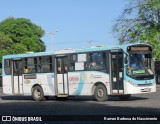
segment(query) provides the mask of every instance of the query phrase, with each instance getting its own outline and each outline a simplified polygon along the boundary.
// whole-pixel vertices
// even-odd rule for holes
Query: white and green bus
[[[97,47],[81,49],[66,49],[57,51],[49,52],[30,53],[13,55],[9,55],[3,56],[2,65],[3,87],[3,93],[13,95],[17,95],[32,96],[34,100],[39,101],[44,100],[50,96],[54,96],[57,98],[66,98],[70,96],[82,95],[85,96],[94,96],[97,101],[106,101],[108,98],[108,96],[117,96],[123,100],[130,98],[131,94],[151,93],[156,91],[156,84],[154,71],[152,67],[152,49],[150,45],[144,44],[129,44],[127,45],[122,45],[103,47]]]

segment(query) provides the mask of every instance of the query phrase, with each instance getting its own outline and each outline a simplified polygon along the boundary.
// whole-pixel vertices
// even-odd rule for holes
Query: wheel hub
[[[101,89],[98,89],[97,93],[98,97],[103,97],[104,93],[105,92]]]
[[[40,96],[40,91],[39,90],[35,90],[35,94],[34,92],[36,98],[39,98]]]

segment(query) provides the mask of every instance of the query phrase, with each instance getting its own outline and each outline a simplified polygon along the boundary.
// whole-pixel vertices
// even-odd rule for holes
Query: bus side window
[[[24,68],[24,73],[33,73],[37,72],[37,58],[25,58],[25,62],[23,63],[25,63]]]
[[[50,56],[46,56],[48,57],[39,57],[38,68],[38,72],[45,72],[45,73],[53,71],[52,70],[52,65],[53,67],[52,61],[52,57]]]
[[[75,62],[77,62],[77,54],[74,54],[70,55],[70,60],[69,69],[70,71],[74,71],[75,69]]]
[[[97,69],[105,69],[106,67],[105,63],[106,65],[106,53],[104,52],[95,52],[93,53],[89,53],[89,69],[93,70],[95,69],[99,70]]]
[[[64,72],[67,73],[68,71],[68,66],[66,64],[64,67]]]
[[[10,73],[11,75],[11,62],[10,64],[11,60],[7,59],[5,60],[4,61],[4,66],[5,74],[9,75]]]
[[[63,66],[64,70],[64,73],[67,73],[68,71],[68,58],[66,58],[65,57]]]
[[[75,63],[70,63],[70,71],[74,71],[75,69]]]
[[[60,65],[59,65],[57,69],[58,74],[61,74],[62,73],[62,69]]]

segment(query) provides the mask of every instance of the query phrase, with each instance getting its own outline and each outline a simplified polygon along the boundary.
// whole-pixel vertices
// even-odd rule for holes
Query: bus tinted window
[[[72,55],[71,56],[71,61],[76,61],[77,60],[77,56],[78,55],[74,54]]]
[[[70,71],[74,71],[75,69],[75,63],[71,62],[73,63],[70,63]]]
[[[94,69],[92,70],[97,69],[105,69],[106,67],[106,53],[104,52],[96,52],[92,53],[89,53],[89,69]]]
[[[33,73],[37,72],[37,58],[25,58],[25,60],[24,64],[25,62],[24,67],[24,73]]]
[[[39,60],[41,64],[47,64],[51,63],[51,57],[40,57]]]
[[[41,73],[46,72],[44,73],[51,72],[52,70],[52,57],[50,56],[46,56],[48,57],[39,57],[29,58],[25,58],[25,60],[24,64],[25,62],[24,66],[25,70],[24,68],[24,73],[38,73],[39,71],[39,73],[43,72]]]
[[[46,57],[39,57],[39,61],[38,64],[39,62],[38,67],[38,72],[51,72],[52,70],[52,57],[50,56]]]
[[[9,75],[10,73],[11,75],[11,67],[10,60],[8,59],[6,60],[4,60],[4,66],[5,74]]]
[[[77,55],[75,54],[71,55],[70,56],[70,69],[68,70],[73,71],[75,70],[75,62],[77,62]]]

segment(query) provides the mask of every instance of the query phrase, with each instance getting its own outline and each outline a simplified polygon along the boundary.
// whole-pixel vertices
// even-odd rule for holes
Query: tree
[[[160,48],[159,50],[160,42],[160,0],[130,0],[127,6],[122,13],[117,19],[115,24],[113,27],[113,31],[115,36],[119,41],[120,44],[126,43],[143,42],[148,42],[153,48],[153,55],[155,58],[160,60]]]
[[[29,19],[21,18],[16,18],[10,17],[0,22],[0,63],[1,63],[3,55],[12,54],[24,53],[28,51],[38,52],[42,52],[45,51],[46,47],[44,43],[41,39],[41,38],[44,34],[44,30],[39,26],[38,26],[30,21]]]
[[[2,56],[8,54],[9,54],[9,48],[12,46],[13,42],[11,38],[3,33],[4,32],[0,32],[0,66],[1,66]],[[1,68],[2,67],[0,67],[0,68]]]
[[[0,32],[0,50],[8,48],[10,48],[13,43],[12,39],[8,36],[6,35],[2,32]]]
[[[13,43],[14,44],[18,43],[23,45],[19,45],[24,47],[24,46],[24,44],[27,49],[27,51],[40,52],[45,51],[46,48],[44,43],[40,38],[44,35],[44,31],[41,27],[36,25],[29,20],[30,19],[21,18],[17,18],[9,17],[0,23],[0,32],[2,32],[10,38],[12,39]],[[24,51],[18,51],[21,53]]]
[[[2,57],[4,55],[10,54],[8,53],[10,52],[5,49],[1,49],[0,52],[0,65],[1,67]]]
[[[15,43],[17,44],[13,44],[10,49],[9,52],[10,53],[16,54],[25,53],[28,51],[25,45],[20,43]]]

